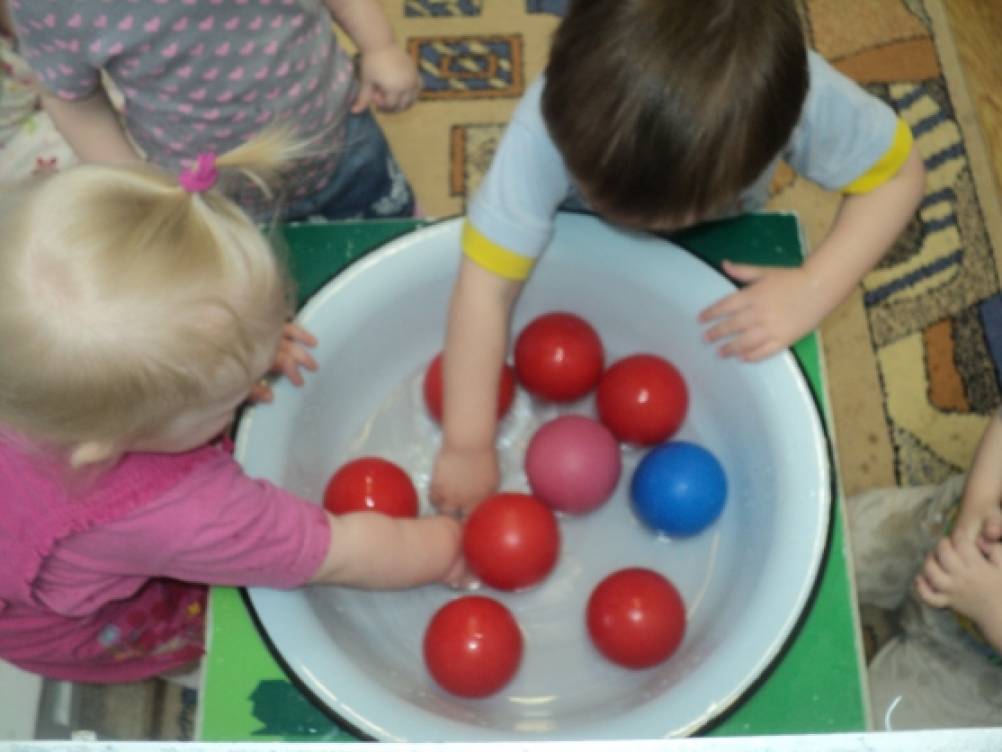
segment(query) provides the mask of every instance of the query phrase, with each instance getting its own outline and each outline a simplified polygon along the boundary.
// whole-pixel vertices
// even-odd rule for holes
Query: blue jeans
[[[368,110],[362,113],[348,116],[343,155],[328,185],[318,193],[288,205],[284,219],[291,221],[319,218],[330,220],[394,218],[408,218],[414,216],[415,200],[413,192],[374,117]]]

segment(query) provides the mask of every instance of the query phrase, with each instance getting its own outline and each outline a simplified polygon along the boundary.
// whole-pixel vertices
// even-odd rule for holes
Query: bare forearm
[[[497,277],[464,257],[461,266],[459,280],[451,302],[443,371],[444,400],[443,423],[445,446],[454,449],[482,448],[493,445],[496,426],[496,398],[502,366],[506,352],[510,311],[520,285]]]
[[[361,512],[344,515],[327,515],[331,529],[331,541],[325,561],[310,582],[371,589],[403,589],[444,580],[459,558],[460,527],[455,520],[442,516],[426,517],[415,520],[395,518],[373,512]]]
[[[910,220],[924,192],[925,174],[923,163],[917,149],[914,148],[898,174],[886,183],[868,194],[848,196],[844,201],[826,237],[805,262],[804,267],[810,278],[815,281],[818,294],[826,298],[826,309],[831,310],[844,300],[858,283],[879,261],[898,237]]]
[[[363,54],[396,43],[393,31],[382,5],[378,0],[324,0],[336,23],[343,29]]]
[[[67,101],[48,94],[42,96],[43,105],[57,128],[81,161],[88,162],[126,163],[143,161],[130,142],[106,93],[102,89],[87,99]]]
[[[966,515],[980,509],[997,508],[1002,500],[1002,418],[997,411],[992,417],[977,447],[965,486],[961,515]]]

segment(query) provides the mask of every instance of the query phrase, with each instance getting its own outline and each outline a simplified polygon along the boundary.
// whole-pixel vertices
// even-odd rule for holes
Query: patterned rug
[[[877,485],[910,485],[935,482],[966,467],[990,412],[999,405],[998,366],[1002,359],[1002,326],[990,326],[1002,317],[998,259],[992,248],[1002,248],[999,201],[939,0],[799,0],[812,45],[850,76],[890,103],[911,125],[928,170],[927,194],[914,221],[881,265],[824,325],[823,338],[831,406],[842,484],[847,495]],[[419,103],[404,115],[383,118],[383,123],[427,214],[440,217],[460,213],[483,173],[519,95],[544,65],[549,38],[566,3],[562,0],[389,0],[385,3],[402,40],[419,66],[425,87]],[[815,244],[833,217],[839,200],[785,171],[777,178],[771,207],[798,212],[810,242]]]

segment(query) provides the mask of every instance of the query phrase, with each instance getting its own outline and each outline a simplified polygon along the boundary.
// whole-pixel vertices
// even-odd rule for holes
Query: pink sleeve
[[[63,546],[69,549],[63,552],[91,570],[120,575],[161,576],[207,584],[288,588],[303,585],[317,572],[327,553],[331,534],[323,507],[287,492],[266,481],[250,479],[230,456],[221,452],[218,456],[198,466],[194,472],[166,495],[123,518],[65,540]]]

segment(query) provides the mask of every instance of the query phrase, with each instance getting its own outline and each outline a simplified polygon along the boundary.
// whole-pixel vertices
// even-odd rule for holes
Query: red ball
[[[538,317],[525,327],[516,340],[514,352],[515,369],[520,382],[531,394],[556,402],[571,402],[583,397],[594,388],[601,376],[604,365],[604,352],[602,342],[593,327],[582,318],[571,313],[555,312]]]
[[[476,506],[464,525],[462,543],[465,560],[471,571],[486,584],[501,590],[515,590],[530,587],[547,576],[556,563],[560,542],[559,528],[553,512],[548,506],[531,495],[519,493],[501,493],[493,496]]]
[[[622,441],[645,445],[654,445],[664,442],[678,431],[686,415],[688,407],[688,390],[681,373],[667,360],[653,354],[637,354],[619,360],[606,371],[599,382],[596,399],[597,408],[601,421]]]
[[[418,510],[418,495],[410,477],[396,464],[378,457],[363,457],[342,465],[331,478],[324,493],[324,507],[333,514],[342,514],[361,511],[374,511],[395,517],[416,517]]]
[[[520,663],[523,649],[522,635],[515,619],[506,607],[497,601],[483,596],[464,596],[447,603],[434,614],[426,630],[423,642],[424,659],[429,672],[438,684],[448,691],[459,696],[474,698],[486,697],[496,692],[509,682],[516,672]]]
[[[437,422],[441,423],[443,411],[442,355],[440,352],[430,363],[426,370],[423,382],[423,394],[426,406],[430,414]],[[507,363],[503,365],[500,379],[497,404],[497,417],[502,419],[511,407],[515,394],[515,373],[513,368]]]
[[[670,657],[682,642],[686,621],[685,606],[675,586],[661,574],[645,568],[626,568],[613,573],[600,582],[593,591],[587,605],[587,627],[593,643],[603,655],[611,661],[628,668],[639,669],[654,666]]]

